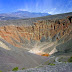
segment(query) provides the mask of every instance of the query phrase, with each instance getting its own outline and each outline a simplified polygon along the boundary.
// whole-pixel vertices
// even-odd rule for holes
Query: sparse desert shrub
[[[72,62],[72,58],[71,56],[68,60],[68,62]]]
[[[25,68],[22,68],[23,71]]]
[[[58,61],[61,62],[63,58],[62,56],[61,59],[60,57]]]
[[[54,61],[55,63],[55,58]]]
[[[18,67],[15,67],[15,69],[14,67],[12,71],[18,71]]]
[[[68,63],[66,61],[63,63]]]
[[[59,62],[61,62],[60,59]]]
[[[1,69],[0,72],[2,72]]]
[[[37,68],[44,67],[42,66],[38,66]]]
[[[56,64],[50,63],[48,65],[54,66]]]

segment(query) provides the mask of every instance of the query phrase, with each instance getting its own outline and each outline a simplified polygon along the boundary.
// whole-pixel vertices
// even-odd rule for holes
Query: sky
[[[44,13],[48,13],[54,15],[52,14],[57,14],[69,12],[72,12],[72,0],[0,0],[0,13],[9,13],[19,11],[23,11],[36,12]]]

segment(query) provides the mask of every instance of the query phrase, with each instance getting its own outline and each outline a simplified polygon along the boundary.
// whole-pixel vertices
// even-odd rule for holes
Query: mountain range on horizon
[[[52,14],[44,13],[38,13],[34,12],[22,11],[16,11],[18,12],[6,13],[1,13],[0,16],[0,20],[8,20],[21,19],[30,18],[39,17],[51,15]]]

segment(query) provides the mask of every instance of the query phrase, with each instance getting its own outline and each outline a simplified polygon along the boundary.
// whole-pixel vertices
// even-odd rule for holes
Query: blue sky
[[[21,10],[19,11],[23,11],[36,12],[40,12],[45,13],[56,14],[70,12],[72,12],[72,0],[0,0],[0,13],[8,13],[17,11]]]

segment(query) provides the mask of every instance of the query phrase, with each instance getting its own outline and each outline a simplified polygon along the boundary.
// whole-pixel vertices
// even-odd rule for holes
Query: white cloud
[[[48,11],[48,9],[44,9],[46,10],[40,10],[42,14],[43,13],[47,13]]]
[[[56,8],[52,8],[51,11],[47,12],[50,14],[56,14]]]
[[[17,9],[17,11],[29,11],[26,9]]]

